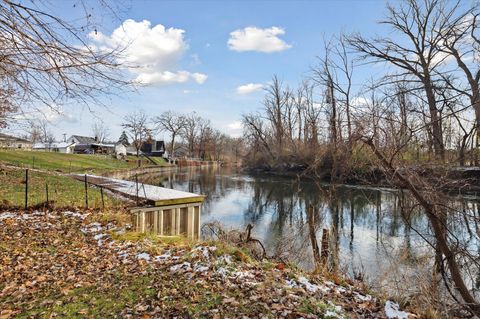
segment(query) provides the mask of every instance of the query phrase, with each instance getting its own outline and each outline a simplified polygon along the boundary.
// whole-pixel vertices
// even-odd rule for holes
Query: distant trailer
[[[86,179],[87,183],[104,188],[135,200],[145,202],[146,206],[132,208],[134,226],[137,231],[154,233],[164,236],[177,236],[181,235],[191,239],[198,239],[200,236],[200,225],[201,207],[205,197],[201,195],[136,182],[91,175],[72,174],[75,179],[84,181]]]

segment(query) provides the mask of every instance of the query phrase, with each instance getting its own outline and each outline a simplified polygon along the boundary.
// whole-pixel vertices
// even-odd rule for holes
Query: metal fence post
[[[87,209],[88,207],[88,195],[87,180],[87,175],[86,173],[84,178],[85,190],[85,203]]]
[[[138,207],[139,203],[139,197],[137,196],[139,196],[138,192],[139,194],[138,179],[138,174],[135,175],[136,187],[136,203]]]
[[[27,210],[28,204],[28,189],[29,177],[28,175],[29,169],[26,169],[25,182],[25,210]]]
[[[48,183],[45,184],[46,188],[46,207],[49,207],[49,196],[48,187]]]
[[[105,208],[104,198],[103,187],[100,187],[101,196],[102,204],[102,210],[106,209]]]

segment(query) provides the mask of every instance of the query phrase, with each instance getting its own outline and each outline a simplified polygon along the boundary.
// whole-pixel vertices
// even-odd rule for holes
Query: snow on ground
[[[118,192],[123,193],[129,196],[138,196],[141,198],[145,198],[156,201],[197,197],[204,198],[197,194],[151,185],[140,183],[136,183],[132,181],[117,179],[94,175],[87,175],[87,178],[91,179],[95,185],[101,185],[108,189],[111,189]],[[73,174],[82,178],[85,176],[81,174]]]
[[[111,223],[104,225],[97,222],[93,222],[80,227],[80,231],[93,239],[98,245],[113,250],[118,257],[125,262],[130,263],[134,260],[152,265],[165,263],[171,273],[176,273],[180,276],[184,276],[190,280],[194,277],[201,276],[206,280],[220,280],[226,285],[236,285],[240,288],[247,287],[253,287],[260,284],[264,284],[265,272],[250,264],[234,261],[234,256],[227,254],[218,254],[216,246],[208,246],[199,244],[188,250],[172,247],[163,251],[157,255],[153,255],[145,251],[138,251],[136,244],[129,242],[119,242],[111,239],[111,232],[121,233],[125,232],[125,228],[119,228]],[[294,296],[299,290],[324,301],[325,296],[347,296],[351,302],[362,304],[366,303],[373,304],[379,304],[378,300],[370,295],[360,293],[350,286],[341,286],[329,281],[318,282],[310,280],[306,276],[283,272],[275,268],[270,272],[277,278],[276,282]],[[58,219],[58,215],[35,211],[29,214],[10,212],[0,213],[0,222],[10,219],[20,221],[27,221],[39,227],[50,227],[49,219]],[[388,300],[381,309],[385,316],[390,319],[407,319],[415,316],[401,310],[398,304]],[[323,318],[344,318],[345,311],[341,306],[329,301]],[[66,211],[61,213],[64,217],[75,219],[84,223],[88,214]]]
[[[386,301],[385,306],[385,313],[388,319],[408,319],[409,317],[409,313],[399,310],[399,308],[400,308],[398,304],[391,301]]]

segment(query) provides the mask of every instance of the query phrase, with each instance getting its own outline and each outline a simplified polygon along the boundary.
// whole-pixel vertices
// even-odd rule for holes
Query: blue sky
[[[380,28],[376,23],[384,15],[385,1],[380,1],[153,1],[134,1],[124,1],[124,6],[119,19],[103,18],[98,35],[90,40],[97,46],[107,46],[116,40],[111,36],[115,29],[136,34],[132,47],[130,62],[145,63],[145,72],[128,72],[132,78],[141,77],[151,82],[151,86],[140,88],[136,93],[127,93],[107,101],[110,109],[95,108],[95,115],[109,126],[111,139],[116,140],[121,132],[122,117],[136,109],[142,109],[149,115],[157,115],[166,110],[185,112],[195,111],[200,115],[211,120],[213,126],[230,135],[237,136],[241,133],[238,125],[242,114],[259,109],[263,98],[261,86],[266,84],[275,73],[287,84],[294,86],[307,74],[317,55],[322,55],[323,39],[344,31],[348,33],[357,31],[371,36]],[[65,116],[52,116],[52,131],[59,140],[64,132],[68,135],[74,134],[91,135],[92,113],[76,106],[64,109]],[[58,15],[67,20],[73,19],[78,11],[72,9],[72,1],[52,0],[52,7]],[[359,86],[363,81],[362,73],[358,73],[354,81]],[[164,32],[151,32],[158,24],[165,27]],[[133,28],[144,28],[139,37]],[[234,41],[228,44],[235,30]],[[144,57],[145,50],[150,50],[148,56]],[[159,133],[158,138],[167,137]],[[250,84],[242,89],[237,88]]]

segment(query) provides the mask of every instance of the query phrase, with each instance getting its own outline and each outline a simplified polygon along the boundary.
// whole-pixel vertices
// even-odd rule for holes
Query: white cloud
[[[370,105],[371,105],[371,100],[367,98],[360,96],[352,98],[351,103],[352,106],[355,107],[364,107]]]
[[[190,75],[198,84],[202,84],[207,80],[208,76],[204,74],[200,73],[194,73]]]
[[[238,130],[242,128],[242,123],[240,121],[236,121],[234,122],[233,122],[227,125],[228,128],[232,130]]]
[[[53,124],[60,122],[74,123],[77,122],[77,118],[73,114],[66,112],[61,106],[55,105],[51,105],[50,107],[44,106],[37,108],[33,108],[25,112],[19,114],[15,116],[15,119],[19,121],[26,121],[45,120],[50,123]]]
[[[242,129],[243,127],[241,122],[240,121],[236,121],[226,125],[228,133],[231,137],[240,137],[242,134]]]
[[[263,84],[257,83],[247,83],[249,84],[242,85],[236,88],[236,90],[237,94],[244,95],[245,95],[261,90],[264,86]]]
[[[293,47],[278,37],[285,34],[284,28],[274,27],[263,29],[252,26],[236,30],[230,33],[230,37],[228,41],[228,47],[232,50],[241,52],[250,51],[256,51],[269,53],[282,51]]]
[[[165,26],[158,24],[152,27],[150,21],[144,20],[139,22],[129,19],[122,23],[122,25],[115,29],[110,36],[97,32],[98,33],[91,32],[89,36],[96,44],[94,45],[100,49],[127,48],[123,51],[119,62],[125,65],[136,76],[135,80],[143,84],[159,84],[184,83],[192,79],[201,85],[207,78],[206,74],[194,73],[184,70],[176,71],[175,69],[186,51],[189,48],[184,39],[185,30],[174,28],[165,28]]]

